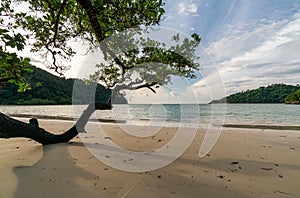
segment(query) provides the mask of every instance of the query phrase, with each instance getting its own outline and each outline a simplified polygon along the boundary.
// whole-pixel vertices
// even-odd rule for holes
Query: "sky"
[[[296,84],[300,84],[300,1],[296,0],[228,0],[224,1],[218,0],[165,0],[166,16],[161,25],[168,27],[173,28],[188,34],[195,32],[201,36],[202,40],[202,46],[200,64],[200,73],[199,78],[190,83],[184,83],[177,79],[175,83],[162,92],[164,97],[172,95],[183,103],[204,103],[223,97],[222,95],[227,95],[248,89],[252,89],[276,83]]]
[[[300,1],[296,0],[200,0],[164,0],[166,13],[160,26],[189,35],[195,32],[199,34],[202,38],[201,45],[198,50],[200,57],[200,68],[197,79],[189,80],[178,78],[172,78],[172,84],[160,88],[155,95],[150,90],[141,90],[132,92],[128,92],[126,96],[130,103],[206,103],[214,99],[218,99],[230,94],[249,89],[253,89],[275,83],[300,84]],[[71,64],[79,66],[73,66],[71,70],[66,73],[66,77],[77,77],[84,73],[81,67],[92,59],[92,55],[85,57],[83,52],[75,56]]]

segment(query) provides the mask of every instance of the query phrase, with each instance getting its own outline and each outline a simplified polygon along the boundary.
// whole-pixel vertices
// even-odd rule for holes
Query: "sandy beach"
[[[0,139],[0,198],[19,197],[141,197],[147,198],[161,197],[300,197],[300,131],[294,130],[255,129],[237,128],[224,128],[218,141],[209,154],[202,158],[198,158],[198,152],[205,134],[206,129],[198,129],[192,143],[180,157],[165,167],[152,171],[136,173],[118,170],[103,163],[90,153],[79,137],[74,138],[71,142],[53,145],[43,146],[30,140],[21,138],[11,139]],[[177,131],[173,128],[162,128],[159,132],[148,137],[138,138],[123,132],[117,124],[106,124],[102,127],[107,133],[105,138],[126,149],[142,152],[159,148],[168,142]],[[40,126],[54,133],[60,133],[72,126],[73,122],[69,121],[49,120],[40,120]],[[148,130],[149,126],[131,127],[126,129],[137,132]]]

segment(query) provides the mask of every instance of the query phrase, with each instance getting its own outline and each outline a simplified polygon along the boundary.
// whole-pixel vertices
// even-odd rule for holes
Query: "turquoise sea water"
[[[193,124],[204,126],[209,123],[213,122],[233,124],[257,124],[292,125],[300,125],[300,105],[270,104],[215,104],[211,105],[205,104],[186,104],[182,105],[176,104],[165,104],[161,105],[155,104],[151,105],[139,104],[132,104],[128,105],[115,105],[112,111],[97,111],[93,118],[107,119],[126,120],[130,123],[152,124],[159,123],[176,123],[180,122],[188,125]],[[0,112],[8,114],[22,114],[45,115],[50,116],[79,117],[85,106],[80,106],[63,105],[59,106],[0,106]]]

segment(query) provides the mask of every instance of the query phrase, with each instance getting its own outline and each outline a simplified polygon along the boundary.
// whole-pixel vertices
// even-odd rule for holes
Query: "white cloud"
[[[197,13],[198,7],[197,9],[197,5],[193,3],[192,4],[184,3],[179,3],[178,7],[178,11],[177,14],[182,15],[186,15],[193,14]]]
[[[173,19],[172,24],[178,29],[185,31],[190,30],[191,27],[197,31],[201,28],[206,28],[201,35],[205,44],[205,50],[211,57],[207,56],[203,51],[200,55],[201,74],[202,78],[192,86],[188,85],[184,88],[182,87],[175,92],[183,96],[185,101],[189,101],[189,92],[197,96],[198,102],[208,102],[213,99],[221,98],[225,95],[244,90],[251,89],[275,83],[295,84],[300,83],[300,12],[289,15],[297,9],[284,10],[276,14],[273,8],[269,10],[264,9],[255,9],[260,7],[256,3],[249,5],[237,1],[233,1],[224,14],[221,10],[213,10],[215,15],[209,15],[210,9],[216,7],[219,3],[212,4],[210,8],[208,4],[203,4],[199,1],[180,1],[173,1],[169,10],[176,19]],[[170,98],[173,92],[165,92],[157,101],[174,101]],[[202,24],[196,16],[197,14],[201,15],[201,19],[209,22]],[[262,10],[270,13],[262,14]],[[197,23],[197,27],[192,25]]]
[[[290,20],[283,20],[267,24],[259,25],[251,31],[240,30],[234,29],[232,35],[221,39],[213,43],[207,47],[207,50],[219,67],[218,73],[222,78],[226,86],[227,94],[247,89],[251,89],[270,84],[277,83],[295,84],[300,82],[300,58],[299,54],[300,50],[300,18],[295,17]],[[213,73],[206,76],[207,79],[214,79],[216,74]],[[196,85],[203,83],[201,79]]]
[[[261,46],[264,42],[272,37],[274,33],[274,29],[276,29],[276,26],[280,26],[281,24],[274,23],[267,25],[263,25],[250,32],[244,29],[247,27],[240,29],[231,26],[232,30],[225,34],[226,36],[215,42],[210,45],[207,49],[209,54],[210,54],[218,61],[232,58],[234,56],[239,56],[257,47]]]

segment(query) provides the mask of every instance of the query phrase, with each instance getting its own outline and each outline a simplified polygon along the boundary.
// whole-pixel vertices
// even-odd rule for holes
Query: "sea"
[[[178,126],[195,127],[207,127],[210,125],[235,124],[256,125],[272,125],[295,126],[300,126],[300,105],[272,104],[123,104],[121,105],[113,105],[113,110],[104,110],[95,112],[91,119],[102,120],[112,120],[122,124],[147,125],[160,125],[174,127]],[[44,105],[42,106],[0,106],[0,112],[10,115],[18,116],[27,115],[37,115],[43,117],[43,116],[54,117],[61,117],[70,119],[74,118],[74,119],[78,118],[86,107],[86,105]]]

